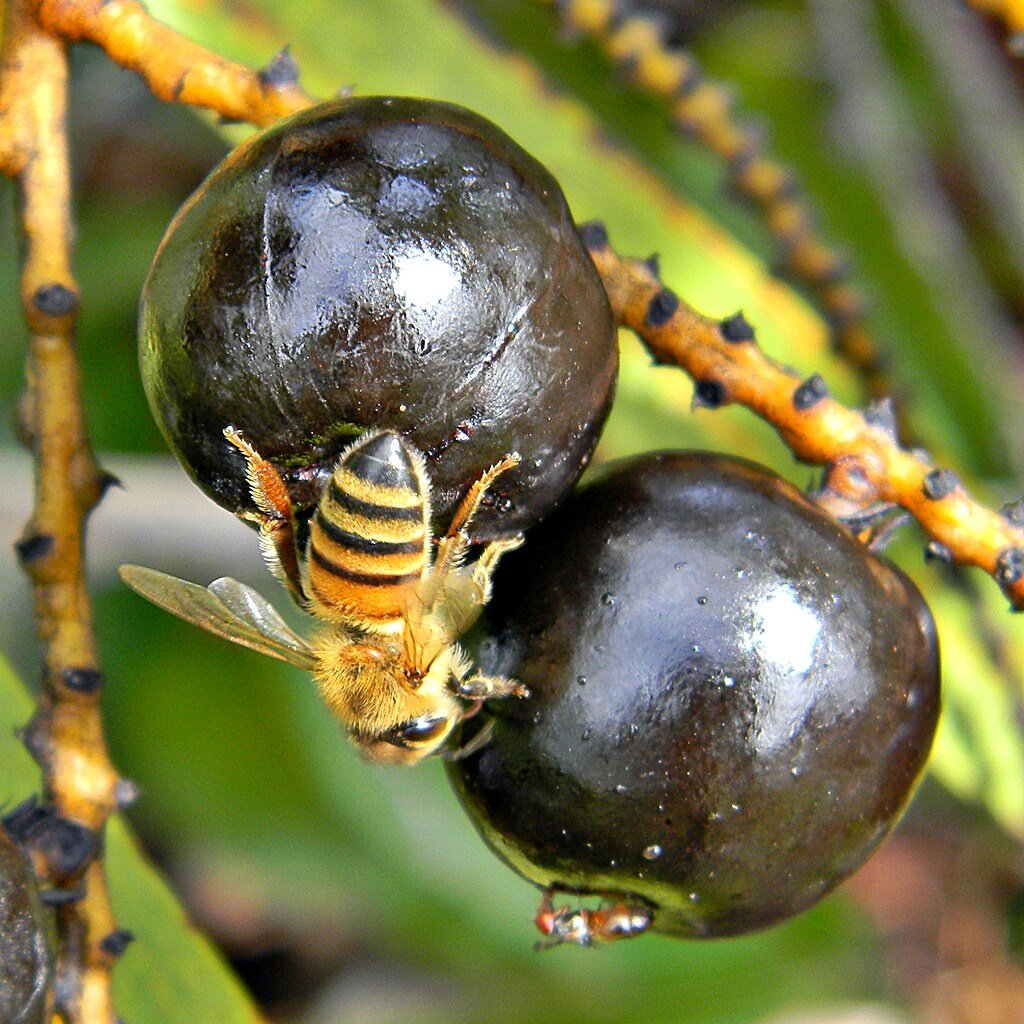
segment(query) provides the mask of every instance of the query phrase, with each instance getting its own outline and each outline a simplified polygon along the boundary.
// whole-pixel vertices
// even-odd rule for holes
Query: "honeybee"
[[[466,563],[470,540],[467,528],[494,480],[520,462],[516,453],[504,458],[477,479],[458,508],[448,532],[434,543],[430,530],[430,483],[422,454],[401,435],[387,430],[361,437],[341,453],[312,517],[303,552],[296,543],[296,518],[281,475],[233,427],[223,433],[246,460],[249,487],[258,512],[249,515],[259,526],[261,550],[269,567],[301,607],[326,624],[308,640],[291,630],[270,603],[249,587],[226,576],[205,588],[144,567],[125,565],[119,571],[126,585],[162,608],[214,634],[311,672],[325,702],[344,724],[358,749],[372,762],[409,765],[441,749],[457,723],[490,698],[527,694],[514,680],[480,674],[457,642],[476,620],[490,597],[492,575],[501,556],[522,544],[521,536],[489,542],[475,562]]]

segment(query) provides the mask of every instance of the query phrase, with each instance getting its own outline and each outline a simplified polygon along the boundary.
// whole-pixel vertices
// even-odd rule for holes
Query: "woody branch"
[[[110,969],[130,937],[114,925],[100,853],[106,821],[130,790],[110,765],[98,706],[102,682],[95,651],[83,561],[84,522],[109,480],[99,469],[88,446],[80,400],[75,335],[78,290],[71,271],[70,187],[65,126],[67,68],[64,44],[40,30],[24,0],[15,0],[8,6],[0,68],[0,170],[18,181],[24,253],[21,277],[21,301],[30,336],[27,364],[28,388],[20,410],[21,429],[35,459],[35,506],[16,551],[32,585],[43,660],[42,686],[37,708],[22,737],[43,771],[44,803],[29,802],[9,813],[4,824],[32,853],[38,874],[52,886],[43,895],[57,909],[56,1013],[69,1024],[112,1024],[116,1019],[110,993]]]
[[[139,0],[34,0],[39,25],[66,41],[87,41],[100,45],[114,62],[141,75],[155,96],[163,100],[211,110],[225,119],[265,125],[311,105],[313,101],[298,85],[295,65],[284,51],[262,71],[256,72],[218,56],[150,17]]]
[[[668,45],[657,17],[636,10],[627,0],[556,0],[564,25],[593,39],[637,87],[668,102],[673,124],[723,162],[733,191],[751,205],[776,242],[779,268],[817,303],[831,327],[833,346],[861,378],[868,396],[877,399],[892,394],[883,357],[864,324],[866,302],[849,281],[848,262],[819,236],[812,210],[793,173],[771,154],[765,132],[760,125],[748,123],[738,116],[731,88],[706,76],[694,56],[682,48]]]
[[[588,224],[582,231],[610,299],[617,321],[637,333],[658,362],[681,366],[696,381],[698,398],[707,406],[740,403],[771,423],[798,459],[827,468],[825,488],[859,508],[878,502],[898,504],[915,518],[938,547],[931,549],[947,560],[979,567],[994,576],[1016,609],[1024,609],[1024,499],[997,513],[974,501],[952,471],[935,467],[923,453],[902,448],[892,429],[840,404],[830,396],[825,382],[817,374],[804,381],[768,358],[756,343],[753,330],[740,314],[720,322],[700,315],[662,284],[647,263],[622,259],[610,248],[603,227]]]

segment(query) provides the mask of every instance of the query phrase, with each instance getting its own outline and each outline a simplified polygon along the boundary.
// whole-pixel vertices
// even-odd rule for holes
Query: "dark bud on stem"
[[[605,249],[609,243],[609,237],[605,225],[598,221],[592,221],[580,225],[577,230],[581,240],[587,249],[597,251]]]
[[[704,82],[703,70],[697,62],[691,59],[688,64],[677,88],[676,93],[676,99],[685,99],[694,93]]]
[[[719,408],[724,402],[726,397],[724,385],[717,381],[709,379],[698,381],[695,386],[693,401],[693,406],[711,409]]]
[[[52,907],[60,907],[79,902],[84,898],[84,890],[80,888],[65,889],[60,888],[39,891],[39,899],[46,905]]]
[[[38,804],[38,796],[32,795],[0,819],[0,823],[12,840],[22,846],[27,845],[27,840],[33,831],[48,815],[46,809]]]
[[[52,805],[42,804],[34,796],[20,804],[1,820],[8,835],[24,849],[39,853],[57,877],[71,877],[80,873],[95,856],[98,850],[98,841],[94,833],[84,825],[59,816]]]
[[[1008,503],[1002,507],[1001,512],[1002,516],[1015,526],[1024,527],[1024,497],[1014,502]]]
[[[118,928],[100,940],[100,947],[103,952],[114,958],[120,958],[136,936],[128,929]]]
[[[100,497],[104,495],[109,488],[114,487],[124,490],[124,485],[120,478],[110,472],[105,470],[101,470],[99,483]]]
[[[926,561],[931,562],[940,562],[944,564],[951,565],[955,564],[955,560],[951,549],[947,546],[937,541],[932,540],[926,546],[924,552]]]
[[[121,778],[115,785],[115,800],[119,809],[124,810],[132,806],[137,802],[141,795],[141,791],[138,785],[132,780]]]
[[[62,681],[67,688],[84,695],[92,695],[97,693],[102,689],[104,680],[101,672],[94,668],[66,668],[61,674]]]
[[[14,548],[20,563],[26,567],[44,558],[51,553],[54,547],[54,536],[47,534],[36,534],[21,539],[15,543]]]
[[[276,89],[294,85],[299,81],[299,68],[290,53],[289,47],[286,46],[274,57],[270,63],[259,72],[259,78],[265,88]]]
[[[742,312],[738,312],[721,321],[720,328],[723,339],[731,343],[739,343],[753,341],[755,337],[754,331]]]
[[[959,485],[959,479],[953,471],[946,469],[936,469],[929,472],[924,478],[923,489],[925,496],[930,500],[940,500],[950,495]]]
[[[647,326],[653,328],[659,328],[668,323],[678,310],[679,306],[679,299],[669,288],[663,288],[651,299],[645,318]]]
[[[996,561],[995,578],[1004,587],[1012,586],[1021,580],[1024,575],[1024,547],[1006,547],[1000,551]]]
[[[810,377],[795,389],[792,400],[794,408],[798,411],[807,411],[829,396],[829,390],[821,375],[815,374]]]
[[[883,431],[894,441],[898,441],[898,423],[894,401],[890,396],[871,403],[865,411],[864,416],[866,423]]]
[[[32,302],[37,310],[45,315],[55,317],[68,315],[75,312],[78,307],[78,298],[74,291],[59,283],[41,286],[33,295]]]

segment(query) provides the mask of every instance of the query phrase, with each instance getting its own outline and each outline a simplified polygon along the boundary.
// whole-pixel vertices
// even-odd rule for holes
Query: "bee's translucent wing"
[[[433,617],[441,624],[453,641],[470,629],[480,616],[484,606],[484,597],[481,585],[467,573],[458,572],[447,576],[438,591],[433,604]]]
[[[218,579],[207,588],[141,566],[125,565],[120,568],[121,579],[132,589],[164,610],[225,639],[307,670],[312,670],[315,663],[312,651],[307,642],[290,629],[272,606],[252,589],[229,577]]]
[[[255,590],[230,577],[222,577],[212,582],[207,589],[218,597],[232,614],[248,623],[265,637],[297,651],[309,651],[308,644],[289,627],[274,607]]]
[[[457,571],[445,575],[443,579],[427,578],[411,599],[406,612],[406,643],[411,660],[424,671],[441,651],[469,630],[479,617],[484,605],[482,587],[468,573]]]

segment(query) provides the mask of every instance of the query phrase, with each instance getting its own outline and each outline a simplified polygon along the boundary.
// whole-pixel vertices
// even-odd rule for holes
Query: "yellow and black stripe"
[[[312,520],[307,554],[311,596],[326,609],[341,609],[349,617],[381,626],[401,619],[409,592],[419,581],[429,558],[429,487],[420,454],[397,433],[386,432],[361,439],[342,454]]]

